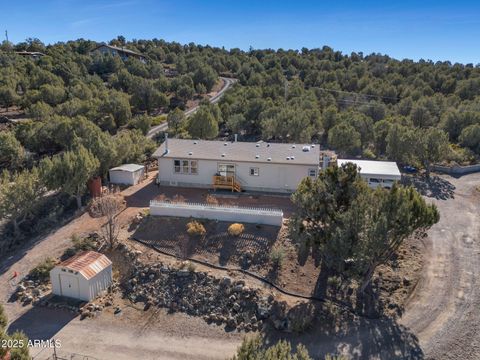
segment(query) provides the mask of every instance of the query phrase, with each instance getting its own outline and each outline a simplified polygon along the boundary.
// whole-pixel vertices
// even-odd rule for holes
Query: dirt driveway
[[[426,240],[427,253],[425,257],[426,262],[421,279],[406,308],[401,322],[412,330],[419,337],[421,346],[428,359],[480,359],[480,207],[480,192],[476,189],[480,184],[480,174],[472,174],[456,179],[451,177],[443,176],[436,180],[436,190],[430,195],[435,197],[431,200],[438,206],[441,216],[440,222],[429,230]]]

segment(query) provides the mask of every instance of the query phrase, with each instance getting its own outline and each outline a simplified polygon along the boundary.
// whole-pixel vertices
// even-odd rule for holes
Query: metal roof
[[[106,256],[100,253],[93,251],[85,251],[80,253],[73,256],[57,265],[57,266],[80,273],[86,280],[93,278],[103,270],[111,265],[112,263]]]
[[[213,141],[200,140],[168,139],[168,154],[165,150],[165,142],[154,152],[153,157],[162,158],[170,158],[212,160],[228,162],[275,163],[319,166],[319,145],[311,144],[289,144],[285,143],[249,142]]]
[[[106,44],[100,44],[100,45],[93,49],[92,52],[97,50],[102,47],[106,47],[110,49],[115,50],[119,52],[121,52],[132,55],[145,58],[145,55],[139,53],[124,47],[119,47]]]
[[[358,168],[360,168],[360,174],[365,175],[379,175],[390,176],[395,177],[399,179],[401,178],[401,174],[396,163],[397,162],[379,161],[364,160],[346,159],[338,159],[337,162],[338,166],[342,165],[349,162],[357,165]]]
[[[144,166],[143,165],[135,164],[124,164],[114,168],[109,169],[111,170],[109,171],[120,171],[135,172],[144,168]]]

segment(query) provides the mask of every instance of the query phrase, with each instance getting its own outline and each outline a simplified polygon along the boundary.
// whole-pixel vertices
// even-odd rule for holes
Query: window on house
[[[189,161],[187,160],[182,160],[182,173],[187,174],[189,173]]]
[[[259,168],[257,167],[251,167],[250,170],[250,175],[253,176],[259,176]]]
[[[317,170],[315,169],[309,169],[308,171],[308,175],[311,177],[316,177],[317,175]]]
[[[179,173],[181,172],[180,161],[181,160],[174,160],[174,171],[175,173]]]
[[[371,178],[370,177],[369,182],[374,183],[380,183],[381,181],[379,179],[375,178]]]
[[[185,160],[175,159],[174,162],[174,172],[180,174],[197,174],[198,172],[198,161],[196,160]]]
[[[192,160],[191,162],[190,160],[190,173],[193,174],[197,174],[198,172],[197,166],[197,162],[196,160]]]

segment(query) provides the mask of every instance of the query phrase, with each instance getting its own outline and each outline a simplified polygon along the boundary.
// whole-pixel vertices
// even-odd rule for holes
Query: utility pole
[[[5,34],[7,43],[9,42],[8,35],[8,30],[5,30]]]

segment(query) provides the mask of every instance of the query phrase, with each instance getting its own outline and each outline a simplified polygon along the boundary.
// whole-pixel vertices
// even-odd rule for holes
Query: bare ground
[[[353,359],[480,359],[480,330],[479,257],[480,252],[478,215],[480,198],[476,188],[480,182],[480,173],[459,178],[441,177],[440,187],[425,190],[425,195],[438,205],[441,215],[441,221],[431,229],[424,241],[426,247],[424,268],[421,279],[409,300],[400,323],[390,319],[373,320],[355,319],[339,325],[336,329],[314,328],[305,335],[281,334],[269,333],[268,338],[271,342],[283,336],[292,341],[305,343],[315,357],[328,352],[341,352]],[[86,353],[100,359],[147,358],[224,358],[232,355],[241,336],[226,333],[222,330],[203,323],[202,319],[192,319],[180,314],[169,315],[159,312],[153,317],[144,318],[144,313],[130,313],[128,309],[124,310],[123,320],[107,313],[87,322],[69,318],[58,312],[35,313],[30,307],[23,308],[9,303],[6,308],[11,321],[23,328],[42,335],[53,334],[64,343],[63,351]],[[100,226],[87,218],[79,218],[37,243],[26,246],[20,253],[1,264],[0,291],[2,302],[6,301],[12,290],[8,280],[13,270],[25,273],[45,257],[60,253],[70,245],[69,236],[89,226]],[[127,202],[133,208],[122,213],[123,221],[137,213],[154,192],[145,189],[153,186],[144,183],[126,192]]]

